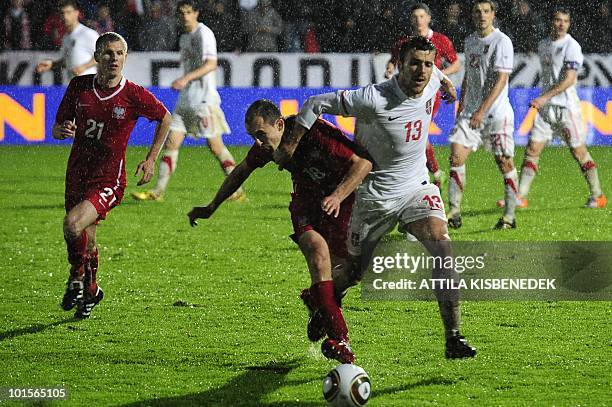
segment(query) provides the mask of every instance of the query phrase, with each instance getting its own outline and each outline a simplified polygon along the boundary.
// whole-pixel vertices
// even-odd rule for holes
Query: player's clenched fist
[[[67,138],[74,138],[77,127],[75,123],[72,121],[65,120],[62,124],[55,124],[52,129],[52,135],[54,139],[63,140]]]

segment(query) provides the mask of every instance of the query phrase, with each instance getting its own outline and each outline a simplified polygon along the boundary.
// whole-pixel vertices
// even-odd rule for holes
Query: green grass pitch
[[[224,405],[322,406],[321,382],[335,363],[322,359],[318,344],[312,346],[305,336],[306,312],[297,295],[310,282],[303,257],[288,237],[292,229],[287,209],[291,185],[289,175],[271,165],[255,173],[247,183],[248,203],[225,203],[212,218],[191,229],[185,215],[192,206],[208,203],[222,180],[222,174],[209,152],[202,148],[184,148],[164,203],[135,203],[129,196],[137,181],[131,173],[145,152],[141,147],[128,149],[129,186],[124,200],[97,229],[101,263],[98,278],[107,296],[87,320],[76,322],[58,307],[68,270],[62,233],[64,173],[69,149],[60,147],[2,147],[0,181],[1,233],[0,312],[0,387],[38,387],[63,386],[69,390],[67,405]],[[480,352],[475,360],[445,361],[441,325],[435,303],[362,301],[356,288],[345,299],[345,312],[358,362],[370,374],[374,391],[371,406],[440,405],[524,405],[612,405],[611,342],[611,302],[465,302],[463,308],[463,332]],[[611,209],[587,210],[582,208],[588,194],[585,182],[566,149],[546,149],[530,197],[530,207],[518,213],[518,230],[491,231],[501,212],[494,205],[504,189],[490,154],[479,151],[468,160],[463,229],[451,232],[454,240],[510,240],[514,241],[611,240]],[[603,187],[612,199],[612,148],[592,148],[591,153],[598,163]],[[438,148],[439,162],[447,170],[448,149]],[[245,156],[246,148],[232,149],[238,159]],[[517,151],[518,166],[524,150]]]

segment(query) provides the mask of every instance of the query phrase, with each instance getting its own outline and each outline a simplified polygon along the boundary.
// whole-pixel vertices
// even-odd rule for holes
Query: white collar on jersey
[[[96,88],[96,83],[97,73],[93,78],[93,90],[95,94],[100,101],[105,101],[110,99],[117,95],[124,88],[126,81],[126,79],[123,75],[120,82],[119,87],[115,92],[110,95],[106,97],[101,97],[97,91]]]
[[[426,38],[429,40],[433,37],[433,30],[430,28],[428,31]]]

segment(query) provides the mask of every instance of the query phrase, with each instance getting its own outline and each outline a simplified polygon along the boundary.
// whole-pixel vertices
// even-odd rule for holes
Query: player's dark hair
[[[410,15],[416,10],[422,9],[423,10],[430,16],[432,16],[431,10],[427,4],[421,2],[415,4],[410,7],[409,12]]]
[[[60,0],[58,4],[58,9],[61,10],[66,7],[72,7],[76,10],[81,10],[76,0]]]
[[[556,9],[555,7],[550,15],[551,22],[552,21],[553,21],[555,17],[558,13],[566,15],[571,19],[571,14],[569,10],[569,9],[562,7],[557,7]]]
[[[191,6],[191,7],[194,11],[198,12],[200,11],[199,2],[195,0],[180,0],[177,2],[176,11],[180,10],[181,7],[186,6]]]
[[[272,101],[265,99],[261,99],[252,103],[247,110],[245,117],[245,123],[250,123],[257,117],[263,118],[265,122],[269,124],[273,124],[281,117],[281,113],[278,107]]]
[[[101,34],[96,41],[95,48],[95,53],[97,54],[103,51],[108,43],[117,42],[117,41],[122,43],[126,53],[127,53],[128,47],[126,40],[119,34],[115,32],[106,32]]]
[[[497,4],[495,1],[491,0],[474,0],[472,4],[472,11],[476,5],[481,4],[488,4],[490,5],[492,10],[495,12],[497,11]]]
[[[412,36],[402,44],[399,53],[399,60],[400,64],[404,63],[411,50],[430,51],[437,52],[435,45],[429,40],[425,37],[421,36]]]

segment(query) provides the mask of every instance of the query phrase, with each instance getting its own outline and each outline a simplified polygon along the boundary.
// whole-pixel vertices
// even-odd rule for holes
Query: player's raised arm
[[[212,216],[219,206],[233,194],[249,177],[254,170],[255,169],[249,166],[246,160],[243,160],[231,173],[226,176],[224,180],[212,201],[207,206],[199,207],[193,207],[191,211],[187,214],[191,226],[197,226],[197,219],[206,219]]]
[[[373,111],[374,103],[372,96],[371,85],[357,90],[344,90],[312,96],[308,98],[302,107],[296,119],[296,124],[293,129],[289,134],[283,136],[280,144],[274,153],[274,161],[282,168],[291,158],[301,138],[312,126],[319,117],[321,115],[325,113],[336,115],[341,115],[347,117],[352,117],[363,114],[367,114]]]
[[[142,185],[149,182],[153,175],[156,161],[160,151],[167,137],[170,124],[172,120],[171,116],[167,111],[165,116],[158,124],[155,131],[153,142],[145,159],[138,164],[135,174],[137,177],[141,171],[142,173],[142,178],[138,181],[137,185]]]
[[[344,179],[336,188],[333,193],[323,199],[321,203],[321,206],[324,212],[335,217],[338,217],[341,203],[359,186],[363,180],[372,169],[372,164],[370,160],[361,157],[354,153],[350,159],[351,165]]]
[[[448,104],[453,102],[457,100],[457,93],[455,88],[452,82],[444,73],[444,72],[435,68],[436,74],[438,75],[440,82],[440,87],[442,94],[442,99]]]

